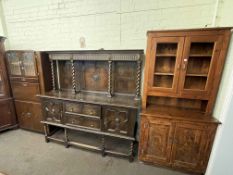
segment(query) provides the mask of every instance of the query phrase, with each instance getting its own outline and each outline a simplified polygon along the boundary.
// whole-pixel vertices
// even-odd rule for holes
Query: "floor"
[[[62,145],[53,142],[45,143],[44,138],[42,134],[35,133],[19,129],[0,133],[0,172],[3,172],[9,175],[54,175],[52,174],[61,175],[130,175],[185,175],[185,174],[162,168],[146,165],[142,163],[137,161],[130,163],[125,159],[118,158],[107,156],[103,158],[100,154],[97,153],[70,147],[71,148],[67,149]]]

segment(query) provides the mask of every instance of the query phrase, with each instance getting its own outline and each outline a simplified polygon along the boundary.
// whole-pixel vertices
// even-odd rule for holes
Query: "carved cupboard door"
[[[103,116],[102,125],[102,129],[108,132],[125,135],[132,136],[134,133],[134,127],[135,121],[132,119],[135,118],[136,113],[130,110],[131,109],[124,108],[106,107],[104,107],[103,110]]]
[[[175,133],[173,142],[172,155],[172,163],[173,167],[180,168],[185,168],[191,170],[197,171],[201,171],[203,163],[202,158],[204,151],[204,146],[205,148],[207,138],[205,136],[206,131],[205,130],[204,125],[198,124],[187,123],[183,123],[177,122],[176,125]]]
[[[169,120],[157,118],[153,118],[153,119],[142,116],[141,125],[140,145],[139,148],[139,159],[143,161],[150,162],[152,162],[156,164],[169,165],[170,163],[170,159],[172,144],[173,128],[174,128],[171,121]]]
[[[56,101],[44,101],[43,104],[43,113],[45,120],[53,122],[57,122],[60,123],[62,118],[62,104],[60,102]]]

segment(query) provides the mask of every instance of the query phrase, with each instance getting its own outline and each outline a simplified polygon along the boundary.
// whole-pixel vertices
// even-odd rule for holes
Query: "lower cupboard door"
[[[208,132],[204,130],[204,125],[185,123],[177,123],[176,126],[173,144],[172,155],[172,161],[173,167],[178,168],[194,171],[198,172],[202,172],[203,167],[202,165],[203,163],[202,158],[205,155],[204,148],[208,139],[205,133]]]
[[[170,159],[172,143],[172,133],[173,128],[172,124],[169,120],[157,119],[151,119],[151,120],[146,117],[142,117],[141,122],[140,142],[139,147],[139,159],[143,161],[152,163],[157,164],[166,165],[166,166],[170,165]]]
[[[15,101],[17,115],[18,117],[20,127],[26,129],[42,132],[43,130],[43,126],[40,122],[42,119],[41,105],[40,103],[24,102],[19,101]]]

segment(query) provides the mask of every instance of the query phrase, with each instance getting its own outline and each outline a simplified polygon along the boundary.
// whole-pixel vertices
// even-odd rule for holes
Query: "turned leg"
[[[48,143],[49,142],[48,135],[48,129],[47,124],[44,124],[44,128],[45,138],[45,142]]]
[[[134,160],[134,141],[132,141],[130,145],[129,154],[129,162],[133,162]]]
[[[105,157],[106,156],[105,149],[105,139],[103,135],[101,140],[102,142],[102,146],[101,151],[102,153],[102,157]]]
[[[64,131],[65,143],[65,147],[68,148],[69,148],[69,146],[68,139],[69,141],[68,137],[67,130],[65,127]]]

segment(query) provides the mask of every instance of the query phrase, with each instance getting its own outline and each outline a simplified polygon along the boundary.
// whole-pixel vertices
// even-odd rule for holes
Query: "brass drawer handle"
[[[23,86],[28,86],[28,84],[27,83],[23,83]]]

